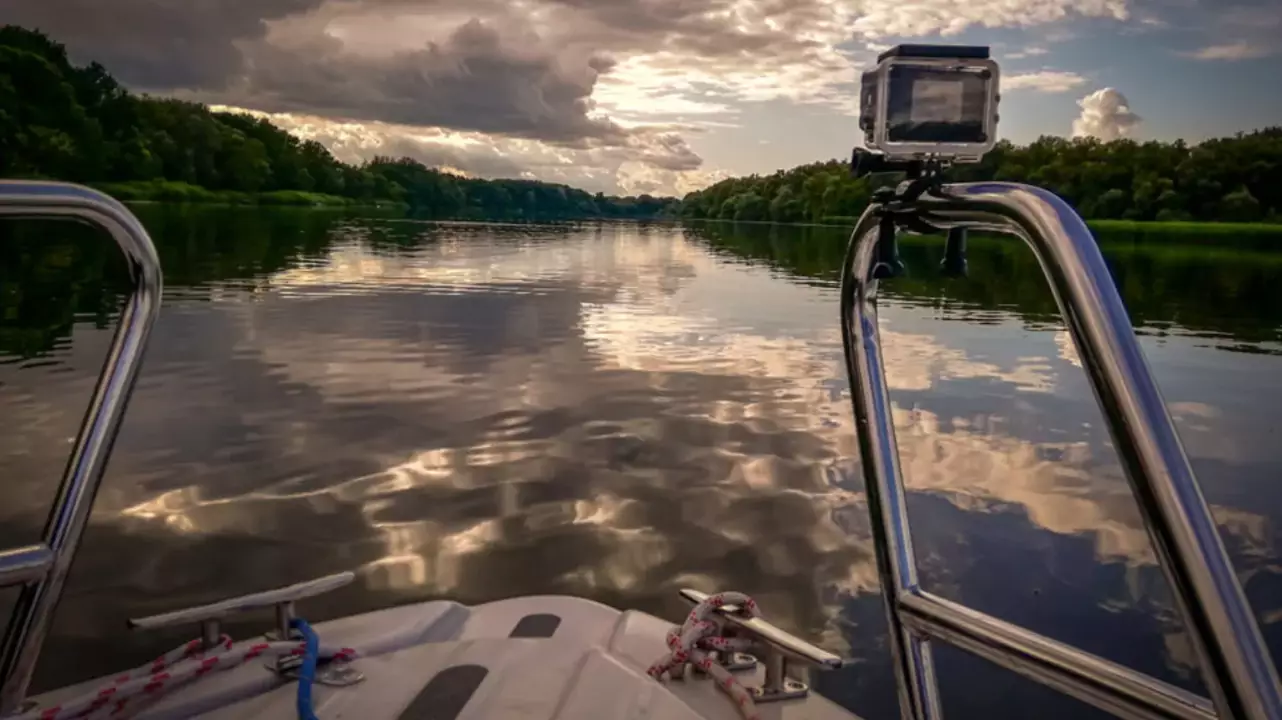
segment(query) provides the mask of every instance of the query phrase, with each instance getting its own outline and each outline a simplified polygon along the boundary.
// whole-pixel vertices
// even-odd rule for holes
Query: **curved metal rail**
[[[1124,305],[1096,243],[1082,219],[1065,202],[1046,190],[1024,185],[990,182],[949,185],[916,198],[873,205],[861,218],[853,234],[843,270],[841,307],[844,344],[878,563],[888,615],[901,710],[907,720],[935,720],[941,715],[928,639],[943,639],[1000,665],[1117,715],[1133,718],[1204,718],[1282,719],[1282,696],[1276,671],[1161,396],[1136,339]],[[1023,237],[1036,254],[1076,346],[1141,511],[1149,535],[1199,659],[1211,702],[1109,661],[922,591],[918,584],[890,404],[882,363],[875,300],[880,225],[892,219],[940,229],[963,228],[995,231]]]
[[[107,230],[125,254],[134,283],[133,292],[123,307],[119,324],[79,431],[40,544],[0,551],[0,587],[23,586],[0,645],[0,717],[20,708],[92,506],[142,360],[143,352],[161,303],[162,275],[157,253],[143,226],[123,205],[103,193],[74,184],[25,181],[0,181],[0,216],[73,219]]]

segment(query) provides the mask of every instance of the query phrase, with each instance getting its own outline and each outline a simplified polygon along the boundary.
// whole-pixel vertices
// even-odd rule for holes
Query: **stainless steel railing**
[[[873,205],[861,218],[853,235],[843,271],[841,310],[844,343],[874,538],[904,719],[933,720],[942,717],[930,650],[931,639],[946,641],[1102,709],[1127,718],[1205,718],[1282,719],[1282,696],[1278,675],[1192,471],[1172,421],[1139,347],[1125,308],[1092,235],[1080,217],[1062,199],[1043,189],[1006,182],[944,185],[924,193],[909,192]],[[889,228],[990,230],[1020,236],[1032,247],[1050,284],[1105,418],[1150,537],[1196,651],[1211,702],[1068,645],[929,594],[919,588],[877,324],[875,266],[891,256],[882,239]]]
[[[92,506],[142,360],[144,348],[160,307],[162,283],[161,267],[154,247],[142,225],[122,204],[99,192],[73,184],[23,181],[0,181],[0,216],[67,218],[105,229],[119,245],[127,259],[135,288],[123,308],[120,322],[77,437],[40,544],[0,551],[0,587],[21,585],[21,590],[0,645],[0,717],[20,709]]]

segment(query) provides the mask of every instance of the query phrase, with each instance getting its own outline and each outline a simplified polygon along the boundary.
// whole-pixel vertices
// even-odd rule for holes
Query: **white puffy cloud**
[[[1130,135],[1129,134],[1143,120],[1130,109],[1129,101],[1122,93],[1113,88],[1109,87],[1094,92],[1077,102],[1081,109],[1081,114],[1073,123],[1073,137],[1095,137],[1106,142]]]

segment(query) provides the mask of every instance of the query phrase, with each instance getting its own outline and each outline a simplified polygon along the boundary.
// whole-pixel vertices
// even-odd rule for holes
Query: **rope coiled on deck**
[[[193,640],[130,672],[124,673],[97,689],[51,707],[34,709],[8,720],[124,720],[175,687],[201,678],[215,670],[229,670],[257,657],[291,655],[303,657],[298,690],[298,710],[300,720],[317,720],[311,709],[311,689],[317,661],[322,658],[332,661],[350,661],[359,655],[353,648],[326,647],[320,644],[316,634],[306,622],[296,619],[291,625],[303,635],[303,640],[233,642],[229,635],[223,635],[214,647],[203,650],[201,639]]]
[[[682,676],[688,664],[708,673],[722,690],[735,702],[742,717],[746,720],[761,720],[752,695],[729,671],[716,662],[711,652],[731,653],[749,649],[753,642],[748,638],[725,635],[724,623],[707,618],[715,611],[725,605],[737,605],[741,613],[749,617],[760,617],[760,612],[756,602],[746,594],[735,592],[716,593],[698,603],[691,611],[681,626],[675,626],[667,633],[666,643],[670,649],[669,653],[648,668],[647,673],[655,678]]]

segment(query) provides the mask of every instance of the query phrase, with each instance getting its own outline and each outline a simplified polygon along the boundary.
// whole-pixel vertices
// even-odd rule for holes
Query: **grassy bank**
[[[399,205],[388,201],[364,201],[327,194],[294,190],[284,190],[254,193],[226,190],[212,190],[183,182],[160,180],[110,183],[91,183],[91,185],[123,202],[151,202],[202,203],[236,205],[247,205],[349,207],[353,206],[386,207]]]
[[[1095,230],[1145,233],[1150,232],[1169,233],[1183,233],[1203,235],[1212,234],[1282,234],[1282,223],[1240,222],[1159,221],[1099,220],[1088,220],[1087,225]]]

